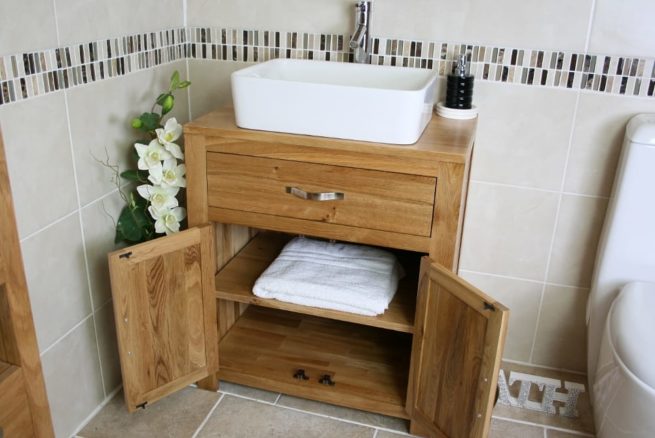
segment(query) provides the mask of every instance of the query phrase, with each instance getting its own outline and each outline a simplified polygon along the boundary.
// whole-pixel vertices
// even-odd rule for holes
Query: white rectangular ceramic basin
[[[237,125],[242,128],[396,144],[412,144],[418,140],[431,117],[435,96],[436,72],[431,70],[307,60],[275,59],[234,72],[231,77],[233,99]]]

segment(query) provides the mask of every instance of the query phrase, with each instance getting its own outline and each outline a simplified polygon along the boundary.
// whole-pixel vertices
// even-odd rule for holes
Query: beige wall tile
[[[188,26],[214,26],[240,29],[290,31],[318,33],[344,33],[351,32],[354,25],[354,0],[286,0],[282,2],[273,2],[269,0],[251,0],[247,2],[240,0],[187,0]]]
[[[100,362],[105,391],[108,395],[119,386],[122,382],[121,372],[119,358],[113,309],[113,302],[110,302],[96,311],[94,315]]]
[[[90,314],[91,308],[79,220],[77,214],[75,214],[22,242],[22,249],[25,269],[38,342],[42,352],[68,331]]]
[[[110,2],[99,0],[57,0],[56,5],[57,17],[61,46],[92,41],[111,37],[115,37],[184,26],[184,17],[183,0],[114,0]]]
[[[242,68],[252,65],[252,63],[240,62],[219,62],[204,60],[189,60],[190,79],[194,85],[190,88],[191,114],[192,119],[211,111],[226,106],[233,106],[232,101],[230,78],[231,73]]]
[[[651,57],[655,56],[655,29],[651,18],[655,15],[655,2],[648,0],[625,0],[618,2],[614,0],[597,0],[596,2],[589,44],[589,51],[593,53],[620,55],[644,56]]]
[[[532,362],[539,365],[560,368],[582,372],[586,372],[586,335],[585,312],[588,293],[588,289],[553,286],[549,285],[545,289],[541,313],[537,330]]]
[[[572,2],[565,0],[542,2],[535,0],[504,0],[492,2],[481,0],[465,0],[454,2],[446,0],[409,0],[401,2],[394,0],[375,0],[372,25],[375,35],[454,42],[464,42],[476,44],[507,45],[511,47],[518,47],[569,50],[583,50],[591,11],[592,0],[584,0]]]
[[[57,93],[6,106],[0,107],[0,120],[7,159],[19,235],[22,238],[77,209],[77,200],[64,97],[62,93]]]
[[[88,318],[85,322],[55,345],[41,357],[48,398],[56,437],[66,437],[71,436],[79,426],[96,408],[104,399],[96,341],[92,318]]]
[[[57,47],[57,39],[53,0],[23,0],[19,1],[0,1],[0,56]]]
[[[479,81],[475,87],[474,98],[475,104],[480,110],[471,179],[554,190],[560,189],[564,172],[576,100],[576,93],[566,90],[495,83]]]
[[[611,189],[625,131],[625,127],[629,119],[636,114],[647,112],[651,113],[655,112],[655,101],[651,98],[641,98],[621,96],[612,96],[589,93],[581,93],[572,139],[571,152],[567,169],[565,185],[565,191],[569,192],[592,195],[609,196]]]
[[[558,195],[555,193],[473,182],[470,186],[466,209],[460,263],[460,269],[543,281],[547,262],[549,247],[554,226]]]
[[[608,201],[603,198],[595,198],[572,195],[563,195],[560,207],[548,275],[549,282],[573,286],[590,287],[597,246],[604,219]]]
[[[115,186],[111,182],[112,172],[96,161],[94,157],[105,160],[107,154],[110,162],[120,165],[122,170],[135,165],[130,159],[134,143],[143,137],[140,132],[131,128],[130,123],[131,119],[150,109],[157,96],[163,91],[168,89],[170,77],[174,70],[179,70],[182,77],[186,76],[185,60],[163,65],[153,69],[95,83],[87,86],[75,88],[68,91],[72,138],[80,193],[81,203],[85,205],[114,190]],[[184,91],[176,93],[175,107],[171,115],[176,117],[181,124],[188,120],[188,94]]]
[[[82,209],[82,219],[87,259],[89,270],[92,295],[94,310],[106,304],[111,298],[111,289],[108,266],[107,254],[121,246],[114,243],[115,231],[115,224],[125,204],[119,193],[117,192],[92,203]]]
[[[374,429],[366,427],[274,406],[267,404],[225,395],[198,435],[199,438],[216,437],[234,437],[238,436],[247,437],[296,438],[319,436],[323,438],[339,438],[343,437],[360,438],[373,438]],[[249,421],[244,421],[245,417]]]
[[[459,275],[510,309],[508,331],[503,356],[506,359],[521,361],[525,362],[529,361],[534,337],[542,289],[542,283],[505,278],[469,272],[460,270]]]

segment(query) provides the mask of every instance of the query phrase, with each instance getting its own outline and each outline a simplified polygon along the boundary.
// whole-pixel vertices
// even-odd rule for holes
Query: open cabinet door
[[[213,226],[206,225],[109,253],[109,262],[115,318],[126,406],[131,412],[218,371],[218,347],[214,279]]]
[[[412,421],[413,432],[427,434],[432,437],[465,438],[487,437],[509,314],[506,308],[440,265],[432,262],[427,256],[422,258],[416,315],[407,403],[406,407]]]

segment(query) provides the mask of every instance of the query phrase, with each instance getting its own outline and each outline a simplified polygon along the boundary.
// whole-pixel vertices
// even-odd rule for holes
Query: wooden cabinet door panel
[[[25,386],[23,374],[20,368],[0,362],[0,437],[10,438],[13,437],[30,437],[35,436]]]
[[[407,403],[408,413],[421,429],[434,437],[462,438],[485,437],[488,432],[509,313],[506,308],[441,266],[424,257],[421,263],[421,272]]]
[[[218,368],[218,348],[216,314],[213,279],[214,273],[213,227],[207,225],[114,252],[109,255],[111,281],[126,404],[130,412],[144,403],[155,401],[189,384],[216,372]]]

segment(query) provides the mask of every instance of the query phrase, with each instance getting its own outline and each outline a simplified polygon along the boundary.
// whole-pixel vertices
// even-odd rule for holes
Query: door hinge
[[[494,306],[491,304],[487,302],[484,302],[484,310],[489,310],[494,311],[496,310]]]

